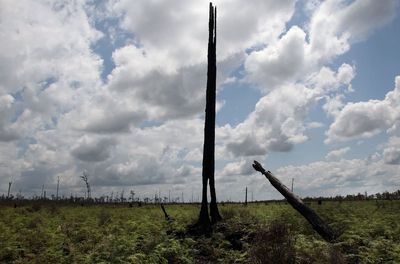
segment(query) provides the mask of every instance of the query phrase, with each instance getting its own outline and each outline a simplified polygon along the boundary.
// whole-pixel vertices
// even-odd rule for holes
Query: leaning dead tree
[[[87,191],[87,199],[90,199],[91,197],[91,192],[90,185],[88,179],[88,174],[86,170],[85,170],[80,177],[85,183]]]
[[[164,206],[162,205],[164,204],[160,204],[161,206],[161,208],[164,214],[166,220],[169,221],[171,220],[170,216],[168,215],[166,211]]]
[[[221,217],[218,210],[216,197],[214,172],[215,168],[215,120],[216,98],[216,8],[210,2],[209,9],[209,29],[208,52],[207,84],[206,91],[206,101],[205,118],[204,139],[203,156],[202,179],[202,201],[198,224],[205,227],[210,226],[210,223],[215,223],[221,220]],[[207,188],[208,182],[210,187],[210,194],[211,198],[210,205],[210,212],[211,222],[208,213]]]
[[[261,172],[270,182],[286,199],[290,205],[306,218],[306,219],[312,226],[315,231],[323,238],[327,241],[330,242],[334,241],[335,235],[332,229],[319,217],[315,211],[303,203],[301,199],[292,192],[283,184],[269,171],[265,171],[261,164],[254,160],[253,168],[257,171]]]

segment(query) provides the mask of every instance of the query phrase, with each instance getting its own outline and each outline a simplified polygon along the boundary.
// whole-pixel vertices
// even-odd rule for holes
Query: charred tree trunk
[[[247,187],[246,186],[245,193],[245,201],[244,205],[247,206],[247,193],[248,195],[247,191]]]
[[[206,93],[205,125],[204,132],[203,162],[202,175],[202,182],[203,186],[202,193],[202,202],[198,224],[206,226],[215,223],[221,219],[216,202],[215,181],[214,173],[215,165],[215,116],[216,94],[216,9],[210,2],[209,11],[209,29],[208,52],[207,84]],[[211,198],[210,205],[211,222],[208,214],[207,193],[207,183],[209,182]]]
[[[202,199],[200,213],[197,225],[202,227],[205,230],[209,230],[211,225],[211,224],[208,212],[207,190],[208,178],[205,174],[204,176],[204,171],[203,169],[202,182]]]
[[[215,178],[214,174],[215,168],[215,136],[216,90],[216,39],[217,35],[216,31],[217,21],[217,11],[215,6],[214,8],[210,2],[210,18],[209,31],[208,62],[208,69],[209,73],[207,83],[206,121],[207,123],[207,115],[209,120],[208,125],[206,122],[205,135],[208,138],[207,143],[208,146],[206,150],[203,154],[203,161],[205,156],[209,158],[206,162],[208,168],[207,172],[209,180],[210,192],[211,199],[210,204],[210,211],[211,223],[216,223],[222,219],[217,206],[217,201],[215,187]],[[206,138],[205,140],[205,146],[206,144]]]
[[[312,225],[313,229],[319,234],[320,234],[322,238],[329,242],[333,242],[335,238],[335,235],[332,229],[317,215],[315,211],[303,203],[303,201],[293,193],[284,185],[269,171],[265,171],[261,164],[254,160],[253,168],[257,171],[261,172],[270,182],[287,200],[292,207],[297,210],[300,214],[304,216],[308,222]]]
[[[171,220],[170,216],[168,215],[166,211],[164,206],[162,205],[164,204],[161,204],[161,208],[164,214],[166,220],[169,221]]]
[[[205,120],[204,137],[203,156],[202,179],[202,200],[200,213],[199,217],[198,224],[202,226],[210,226],[210,220],[208,210],[207,188],[209,177],[210,172],[214,170],[214,153],[213,149],[214,145],[214,139],[215,135],[213,126],[215,126],[215,112],[212,111],[213,107],[211,101],[213,100],[212,96],[211,87],[211,81],[213,73],[212,64],[212,56],[214,33],[213,35],[214,25],[214,12],[212,4],[210,2],[209,13],[209,29],[208,52],[207,86],[206,91],[206,99]],[[211,120],[213,116],[214,116],[214,120]]]

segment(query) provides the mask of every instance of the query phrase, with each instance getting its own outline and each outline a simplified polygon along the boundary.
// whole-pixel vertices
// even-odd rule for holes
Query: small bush
[[[29,218],[26,224],[26,227],[29,229],[35,229],[39,227],[40,227],[40,224],[41,226],[43,222],[42,219],[38,216],[34,216],[36,217]]]
[[[291,233],[287,224],[283,222],[279,221],[274,221],[266,228],[260,229],[255,236],[252,248],[250,250],[249,255],[252,263],[269,264],[284,264],[295,263],[295,252],[293,235]]]
[[[98,222],[99,226],[103,226],[108,223],[111,219],[111,213],[105,209],[102,209],[99,214],[98,217]]]
[[[58,214],[59,212],[59,210],[57,206],[53,204],[49,207],[49,212],[53,215]]]
[[[329,251],[329,263],[332,264],[343,264],[347,263],[344,257],[339,248],[332,246]]]
[[[190,263],[190,261],[187,255],[187,252],[185,248],[177,241],[173,239],[169,239],[169,240],[159,244],[155,249],[155,254],[159,256],[159,262],[162,263],[169,263],[173,264],[175,263],[177,264]]]
[[[41,210],[42,206],[40,204],[36,203],[35,203],[29,208],[27,208],[27,211],[31,213],[33,212],[37,212]]]
[[[233,208],[226,208],[226,207],[221,209],[221,214],[224,220],[228,220],[234,218],[237,213],[235,209]]]

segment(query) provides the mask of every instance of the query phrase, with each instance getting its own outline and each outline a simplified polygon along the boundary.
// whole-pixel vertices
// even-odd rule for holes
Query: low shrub
[[[295,255],[294,240],[293,236],[290,231],[289,226],[284,222],[279,221],[275,220],[270,225],[265,228],[261,228],[256,234],[254,238],[253,244],[249,252],[250,259],[252,263],[267,264],[286,264],[295,263]]]

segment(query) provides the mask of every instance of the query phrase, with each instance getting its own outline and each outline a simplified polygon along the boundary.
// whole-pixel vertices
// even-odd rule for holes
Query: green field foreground
[[[187,226],[195,222],[199,211],[199,205],[165,205],[167,211],[173,220],[167,222],[159,205],[130,206],[126,205],[66,205],[33,203],[18,205],[17,209],[10,205],[0,205],[0,263],[7,263],[400,263],[400,201],[324,201],[321,206],[312,201],[310,206],[318,212],[340,236],[334,244],[328,244],[318,236],[301,216],[285,202],[251,203],[246,207],[242,204],[220,204],[220,210],[224,220],[215,226],[211,236],[201,236],[188,232]]]

